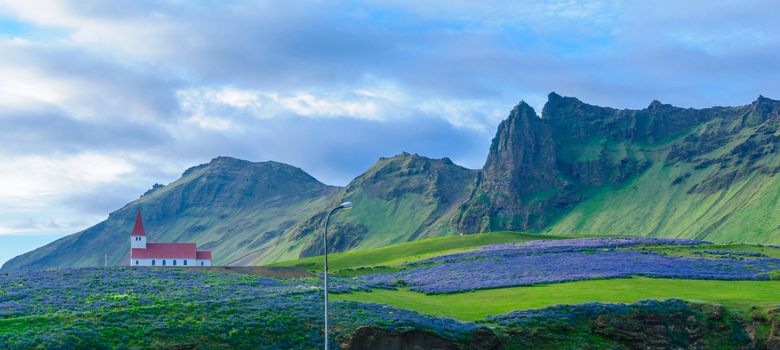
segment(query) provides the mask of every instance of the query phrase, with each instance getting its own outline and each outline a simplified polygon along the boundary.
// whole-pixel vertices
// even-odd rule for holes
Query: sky
[[[578,97],[585,102],[621,108],[644,108],[654,99],[684,107],[749,104],[759,95],[780,99],[780,21],[776,21],[774,1],[360,1],[208,1],[0,0],[0,263],[54,239],[92,226],[157,183],[171,183],[186,169],[221,155],[256,161],[274,160],[298,166],[327,184],[344,185],[380,158],[406,151],[437,158],[446,156],[466,167],[481,168],[496,126],[521,99],[540,111],[549,92]]]

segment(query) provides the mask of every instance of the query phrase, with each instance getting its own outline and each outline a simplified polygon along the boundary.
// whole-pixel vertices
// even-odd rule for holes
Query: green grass
[[[329,254],[329,269],[339,276],[348,277],[365,273],[378,272],[373,269],[365,269],[369,267],[388,267],[397,266],[405,263],[453,252],[472,250],[484,245],[519,242],[542,239],[559,239],[565,237],[513,232],[494,232],[460,236],[452,236],[427,239],[378,248],[350,251],[342,253]],[[270,266],[296,266],[312,271],[322,271],[323,256],[317,256],[290,261],[275,263]]]
[[[766,246],[743,244],[703,244],[705,245],[689,246],[672,245],[662,246],[645,246],[640,249],[644,250],[656,252],[668,255],[672,255],[692,257],[711,257],[714,255],[708,254],[701,255],[693,253],[714,250],[746,252],[751,252],[760,253],[773,258],[780,258],[780,248],[770,246]],[[625,249],[637,249],[637,247],[631,247]]]
[[[623,235],[692,238],[724,243],[731,242],[749,243],[780,244],[780,177],[768,176],[757,171],[714,193],[688,193],[693,186],[704,181],[710,176],[726,174],[738,168],[732,165],[722,170],[717,165],[695,170],[695,163],[678,162],[672,165],[666,165],[665,161],[669,148],[660,148],[647,151],[646,155],[654,164],[640,175],[616,186],[608,185],[597,188],[582,201],[542,232],[550,234],[570,234],[574,233],[595,234],[609,233]],[[734,143],[716,150],[701,159],[715,159],[742,139],[736,137]],[[772,167],[780,164],[780,157],[769,157],[760,164]],[[686,174],[691,175],[676,186],[672,184],[674,180]]]
[[[708,302],[720,304],[742,315],[748,315],[753,307],[764,308],[780,304],[780,281],[727,281],[672,279],[659,279],[640,277],[624,279],[593,280],[522,287],[494,289],[452,294],[431,295],[405,290],[374,290],[370,292],[356,292],[348,294],[336,294],[331,297],[335,300],[350,300],[383,304],[412,310],[431,315],[448,317],[465,321],[472,321],[482,319],[491,314],[496,315],[516,310],[539,308],[559,304],[576,304],[588,302],[616,302],[629,303],[645,299],[659,299],[678,298],[691,301]]]

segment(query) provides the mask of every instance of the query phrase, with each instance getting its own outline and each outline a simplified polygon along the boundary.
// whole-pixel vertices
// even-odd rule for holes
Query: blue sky
[[[225,155],[256,161],[273,160],[297,165],[327,184],[344,185],[379,158],[407,151],[433,157],[447,156],[467,167],[480,168],[496,125],[520,99],[540,110],[550,90],[588,102],[622,108],[644,108],[654,99],[685,107],[748,104],[760,94],[780,98],[780,25],[774,16],[772,1],[662,1],[646,2],[578,1],[503,1],[473,2],[367,1],[363,2],[287,1],[0,1],[0,223],[0,263],[48,240],[89,227],[157,183],[172,182],[188,167]]]

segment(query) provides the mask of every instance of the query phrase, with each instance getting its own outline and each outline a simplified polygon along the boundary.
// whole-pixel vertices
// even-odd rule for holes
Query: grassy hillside
[[[444,254],[475,249],[485,245],[507,243],[517,243],[542,239],[559,239],[564,237],[514,232],[494,232],[469,235],[433,238],[397,244],[379,248],[357,250],[341,253],[329,254],[329,268],[335,275],[350,276],[377,271],[376,267],[391,268],[406,263]],[[296,266],[314,272],[322,272],[324,261],[322,255],[295,260],[275,263],[270,266]]]
[[[589,197],[570,210],[543,232],[550,234],[610,234],[693,238],[719,242],[743,242],[773,244],[780,244],[780,177],[760,171],[750,172],[736,178],[741,165],[728,163],[701,168],[701,162],[721,159],[730,147],[735,148],[758,130],[749,128],[725,146],[701,156],[703,160],[695,163],[679,162],[669,164],[665,161],[669,156],[674,144],[670,143],[654,148],[645,148],[645,152],[652,161],[652,166],[640,176],[617,186],[612,185],[592,191]],[[724,187],[716,187],[704,192],[696,190],[695,186],[707,183],[708,179],[717,178],[723,174],[730,174],[735,180]],[[752,166],[756,167],[773,168],[780,166],[780,156],[769,155]]]
[[[329,203],[284,233],[269,250],[255,256],[240,260],[241,264],[260,264],[289,259],[291,254],[303,257],[323,254],[321,235],[326,212],[343,201],[350,201],[354,203],[352,210],[339,212],[333,217],[329,245],[333,252],[379,247],[422,239],[456,234],[449,222],[456,208],[465,199],[476,172],[454,164],[448,159],[431,159],[414,154],[404,153],[388,158],[382,158],[373,166],[351,182]],[[277,251],[288,253],[284,256],[272,252]]]

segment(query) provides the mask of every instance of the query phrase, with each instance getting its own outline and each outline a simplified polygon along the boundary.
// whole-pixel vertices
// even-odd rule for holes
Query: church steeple
[[[139,209],[136,216],[135,224],[133,230],[131,234],[131,258],[132,256],[132,249],[147,249],[147,237],[146,237],[140,209]]]
[[[145,231],[143,223],[140,208],[137,213],[135,223],[131,236],[145,236]]]

